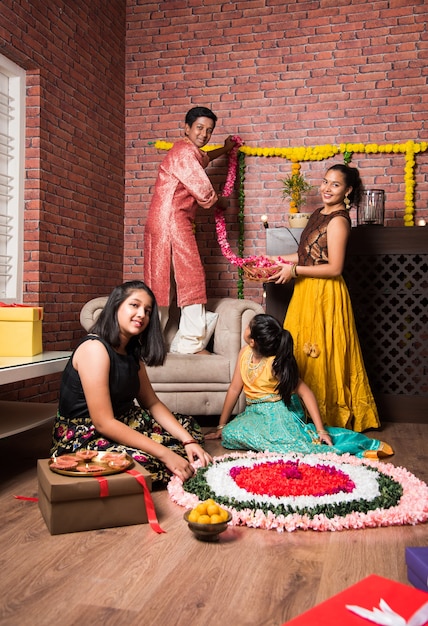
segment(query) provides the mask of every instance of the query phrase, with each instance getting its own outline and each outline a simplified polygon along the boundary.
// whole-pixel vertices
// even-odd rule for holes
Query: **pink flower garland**
[[[233,252],[227,239],[226,225],[222,209],[217,208],[215,212],[215,218],[217,239],[223,256],[233,265],[242,268],[245,266],[249,266],[260,269],[268,268],[272,268],[274,273],[280,269],[277,264],[267,257],[254,255],[244,258],[239,257]],[[229,197],[233,190],[236,179],[238,158],[237,157],[239,148],[243,143],[242,139],[235,134],[232,138],[235,144],[229,154],[228,169],[226,180],[222,195],[224,197]],[[278,261],[282,263],[291,264],[291,263],[278,256]]]
[[[223,213],[220,209],[216,209],[215,215],[217,239],[222,253],[223,255],[231,264],[241,268],[245,265],[253,264],[259,268],[264,268],[275,267],[275,263],[266,257],[262,256],[251,256],[243,258],[238,256],[233,252],[227,239],[226,225]]]
[[[239,136],[235,135],[231,139],[236,143],[232,149],[229,154],[228,169],[225,186],[224,184],[223,194],[222,192],[223,197],[229,197],[233,190],[236,178],[238,158],[238,153],[239,147],[243,145],[242,139]]]

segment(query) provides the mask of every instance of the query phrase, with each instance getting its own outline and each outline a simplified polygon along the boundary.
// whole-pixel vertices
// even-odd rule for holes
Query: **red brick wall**
[[[101,0],[48,3],[34,0],[0,0],[0,52],[28,71],[26,151],[24,301],[45,306],[44,337],[46,349],[70,349],[82,334],[77,316],[85,300],[108,291],[123,278],[142,277],[143,263],[142,247],[144,222],[158,165],[164,155],[148,144],[155,139],[175,140],[182,135],[184,113],[198,103],[212,107],[220,119],[212,142],[221,143],[229,133],[239,133],[248,146],[290,146],[362,141],[378,143],[427,139],[426,7],[423,1],[386,3],[382,1],[296,2],[292,0],[252,0],[230,3],[206,0],[200,5],[183,1],[142,3],[138,0],[126,0]],[[246,175],[245,254],[262,253],[265,235],[259,216],[267,212],[271,227],[284,225],[288,206],[280,198],[280,179],[290,171],[290,163],[278,158],[249,157]],[[387,225],[403,224],[403,158],[377,155],[354,158],[367,186],[381,186],[387,190]],[[209,296],[236,296],[236,274],[219,254],[211,213],[201,211],[198,217],[198,237],[207,271]],[[33,397],[55,401],[58,376],[0,388],[0,397]],[[427,153],[418,157],[416,203],[418,216],[427,215],[428,195],[426,184]],[[237,243],[237,197],[234,193],[227,214],[233,248]],[[305,163],[302,169],[316,185],[327,163]],[[225,179],[226,160],[221,159],[208,170],[217,186]],[[261,288],[257,284],[245,283],[245,297],[262,300]],[[307,204],[312,210],[318,201],[315,193]]]
[[[107,293],[123,279],[123,239],[125,136],[124,125],[126,8],[124,0],[110,0],[106,11],[104,0],[75,0],[55,3],[21,0],[3,0],[0,4],[0,53],[27,70],[27,103],[24,262],[24,301],[44,306],[44,350],[69,350],[83,334],[79,321],[80,308],[90,298]],[[21,399],[37,395],[37,399],[56,401],[59,376],[54,375],[43,380],[32,380],[0,388],[1,398],[16,396]]]
[[[170,2],[141,3],[137,0],[129,0],[127,20],[127,108],[125,238],[125,277],[141,276],[143,263],[143,229],[158,164],[165,155],[148,144],[157,139],[174,141],[182,135],[185,112],[194,105],[210,106],[220,118],[211,143],[221,143],[228,134],[238,133],[249,147],[289,147],[348,142],[385,143],[427,140],[428,99],[427,80],[427,60],[428,38],[425,27],[428,11],[424,0],[394,2],[355,0],[296,2],[292,0],[251,0],[229,3],[207,0],[202,3]],[[259,254],[264,252],[265,236],[259,217],[266,212],[271,227],[287,225],[287,203],[281,199],[280,180],[290,172],[290,162],[280,158],[247,157],[246,185],[245,254]],[[354,155],[353,163],[360,168],[365,186],[386,189],[386,226],[403,226],[404,200],[404,156],[380,155]],[[198,217],[197,235],[206,269],[209,295],[236,295],[236,273],[222,258],[215,239],[213,217],[201,210]],[[428,151],[417,157],[416,209],[418,217],[428,217]],[[344,158],[339,155],[331,160],[302,164],[302,171],[317,186],[327,166]],[[237,249],[237,198],[235,194],[226,213],[232,246]],[[207,170],[218,185],[225,179],[226,162],[224,158]],[[262,300],[261,287],[245,282],[245,297]],[[314,190],[308,198],[308,211],[319,206],[318,191]]]

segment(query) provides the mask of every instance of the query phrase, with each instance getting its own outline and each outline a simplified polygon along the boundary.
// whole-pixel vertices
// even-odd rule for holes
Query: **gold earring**
[[[347,195],[345,195],[344,200],[345,208],[348,209],[349,209],[350,205],[350,201]]]

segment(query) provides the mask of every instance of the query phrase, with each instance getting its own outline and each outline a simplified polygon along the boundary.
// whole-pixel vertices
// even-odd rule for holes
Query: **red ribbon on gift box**
[[[135,470],[130,469],[126,472],[131,475],[143,486],[145,504],[149,523],[151,527],[155,532],[159,533],[164,533],[167,532],[163,530],[158,523],[154,505],[150,492],[146,483],[142,475]]]
[[[149,490],[143,476],[138,471],[130,469],[125,472],[132,475],[143,488],[144,498],[145,505],[149,524],[154,531],[160,534],[166,532],[160,526],[158,522],[153,501]],[[100,485],[100,497],[108,497],[108,482],[106,478],[101,476],[100,477],[94,476],[98,481]]]
[[[13,303],[8,303],[0,302],[0,308],[10,308],[14,309],[21,308],[27,308],[38,309],[38,320],[42,320],[43,314],[43,307],[38,305],[29,304]]]
[[[8,303],[10,304],[0,302],[0,307],[26,307],[35,308],[39,308],[41,307],[37,306],[30,304]]]
[[[108,486],[108,482],[106,478],[102,476],[96,477],[98,476],[94,476],[94,478],[96,478],[99,483],[100,489],[100,497],[108,497],[109,493]]]

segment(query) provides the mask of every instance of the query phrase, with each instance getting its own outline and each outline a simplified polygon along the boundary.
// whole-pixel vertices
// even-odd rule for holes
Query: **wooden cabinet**
[[[381,419],[389,421],[414,422],[428,422],[428,227],[403,227],[391,228],[364,226],[352,229],[348,249],[344,277],[349,289],[365,363],[370,382],[379,410]],[[282,321],[292,293],[292,286],[266,285],[266,311]],[[267,242],[267,254],[284,254],[291,251],[288,229],[277,229]],[[279,250],[280,231],[284,231],[285,250]],[[268,247],[274,241],[273,252]]]

